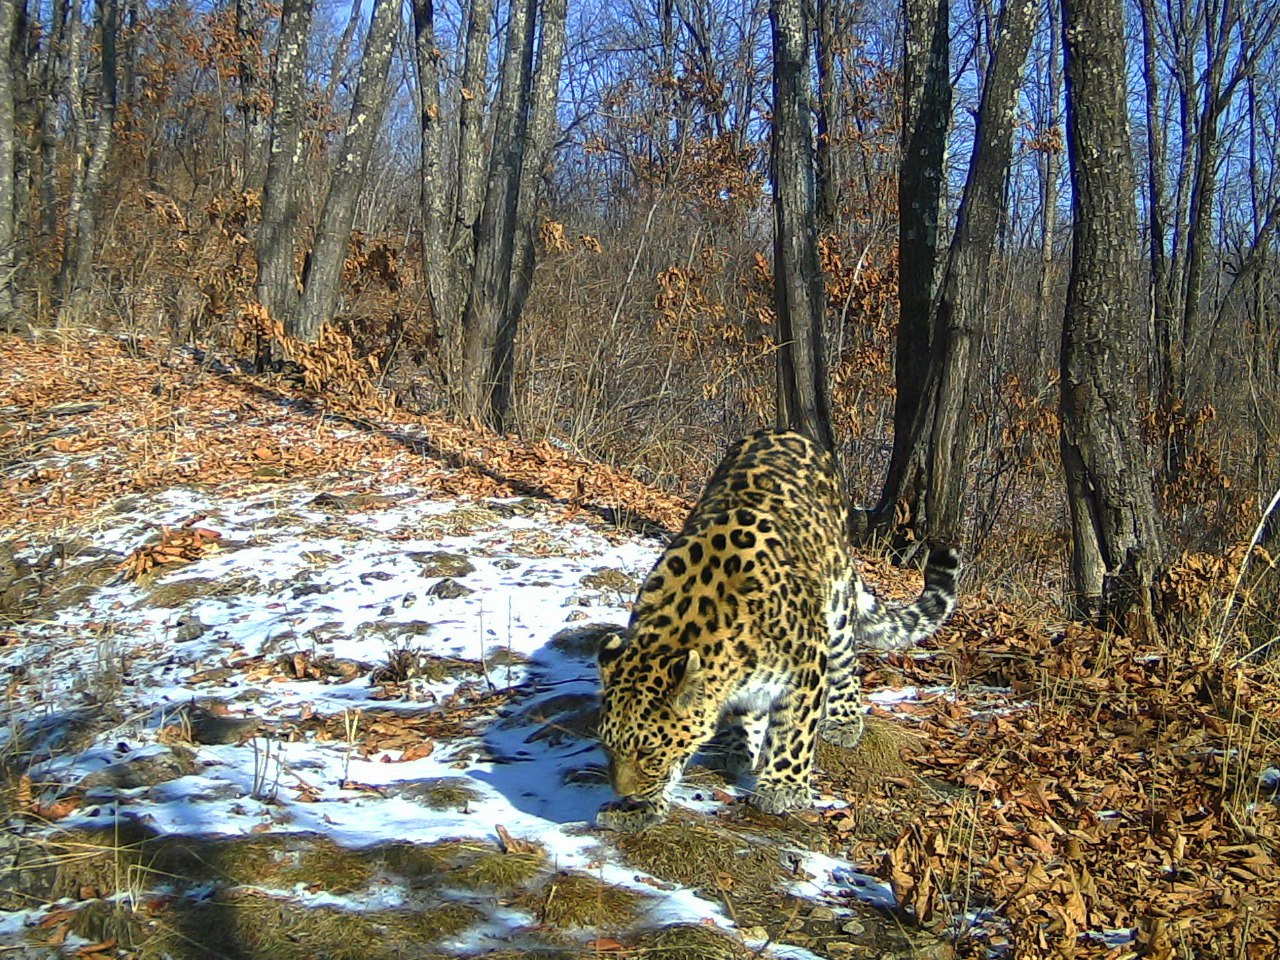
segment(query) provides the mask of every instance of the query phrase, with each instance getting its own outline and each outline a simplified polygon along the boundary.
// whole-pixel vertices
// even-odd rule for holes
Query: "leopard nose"
[[[618,795],[624,797],[633,795],[637,789],[637,783],[634,770],[627,764],[622,764],[611,758],[609,762],[609,776],[611,785]]]

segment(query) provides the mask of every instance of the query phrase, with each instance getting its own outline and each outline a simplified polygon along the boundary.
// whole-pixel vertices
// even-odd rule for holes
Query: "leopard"
[[[597,737],[606,754],[609,782],[619,799],[606,803],[595,818],[598,827],[632,833],[667,819],[672,794],[691,758],[715,738],[727,758],[726,771],[739,779],[758,770],[747,801],[766,814],[781,815],[813,805],[811,778],[819,738],[846,748],[856,748],[865,731],[858,657],[860,651],[906,649],[934,633],[952,613],[957,601],[960,553],[952,546],[932,546],[925,565],[923,590],[912,603],[884,604],[866,585],[857,570],[850,532],[850,510],[831,452],[800,432],[763,429],[731,446],[678,534],[671,540],[641,585],[626,629],[602,635],[596,652],[601,688]]]

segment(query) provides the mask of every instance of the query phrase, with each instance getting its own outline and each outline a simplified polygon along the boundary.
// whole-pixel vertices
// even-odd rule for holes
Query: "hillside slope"
[[[1280,913],[1274,784],[1280,693],[1265,669],[1211,660],[1190,646],[1152,651],[1081,628],[1031,622],[969,590],[961,611],[927,655],[866,661],[873,704],[869,742],[857,753],[825,752],[817,810],[781,820],[752,814],[737,787],[698,767],[686,780],[671,824],[628,838],[589,826],[609,792],[591,734],[596,684],[592,644],[602,625],[623,623],[636,586],[688,504],[546,444],[521,444],[429,418],[354,409],[280,381],[249,377],[208,357],[138,341],[69,337],[52,343],[0,340],[0,661],[10,678],[2,743],[8,782],[0,940],[30,956],[229,957],[580,957],[1195,956],[1274,957]],[[895,597],[919,589],[912,577],[869,559],[866,579]]]

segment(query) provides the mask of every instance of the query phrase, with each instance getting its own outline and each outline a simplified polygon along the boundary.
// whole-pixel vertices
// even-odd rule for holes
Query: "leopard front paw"
[[[750,803],[764,813],[776,815],[811,806],[813,799],[811,789],[807,786],[792,784],[759,784],[750,798]]]
[[[865,734],[865,721],[860,714],[837,722],[829,722],[824,725],[821,731],[821,735],[824,740],[836,746],[847,749],[852,749],[858,746]]]
[[[670,806],[664,801],[628,798],[604,804],[597,815],[596,825],[602,828],[622,832],[637,832],[661,822],[666,818]]]

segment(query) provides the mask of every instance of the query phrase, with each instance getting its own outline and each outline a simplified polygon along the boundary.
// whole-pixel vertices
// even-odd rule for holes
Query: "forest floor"
[[[781,819],[752,813],[739,786],[694,766],[667,824],[630,836],[592,827],[595,811],[611,796],[592,735],[596,690],[593,643],[606,626],[626,623],[631,596],[690,504],[556,448],[485,435],[432,417],[347,409],[280,379],[247,376],[228,361],[143,340],[88,336],[0,341],[0,656],[7,685],[0,739],[5,827],[0,836],[0,946],[9,956],[105,958],[641,957],[686,960],[750,957],[1275,957],[1280,949],[1280,689],[1275,668],[1241,661],[1198,639],[1137,643],[998,602],[970,583],[954,620],[920,652],[866,660],[870,734],[858,751],[823,750],[816,809]],[[919,589],[918,577],[868,556],[863,575],[883,595],[905,599]]]

